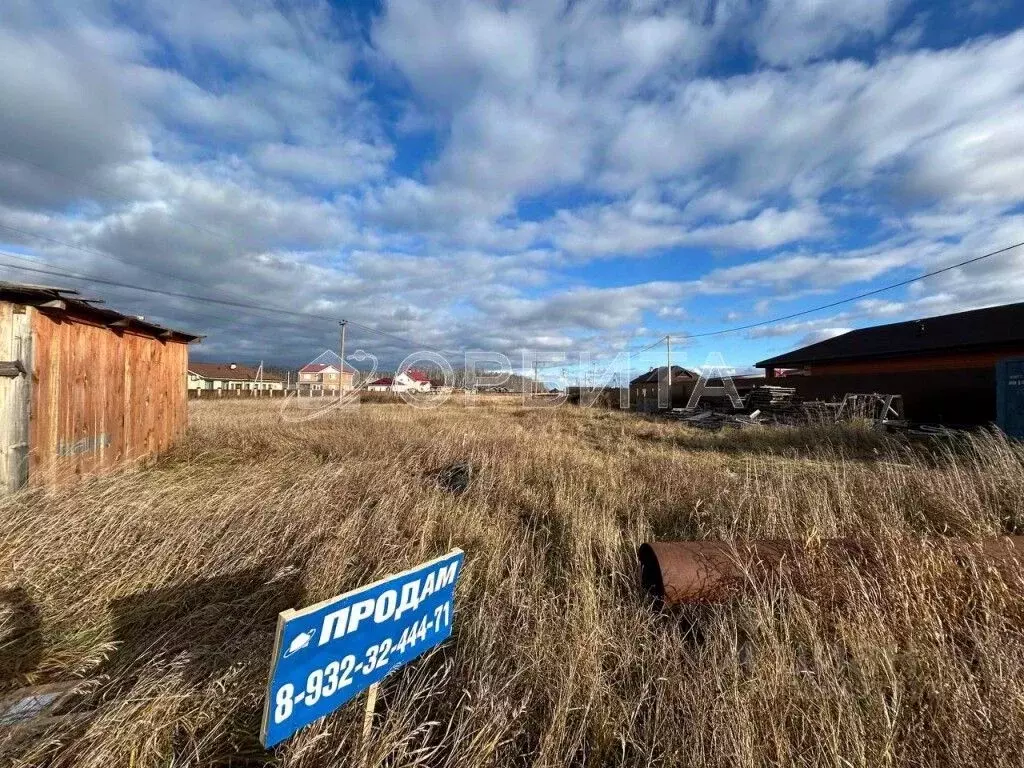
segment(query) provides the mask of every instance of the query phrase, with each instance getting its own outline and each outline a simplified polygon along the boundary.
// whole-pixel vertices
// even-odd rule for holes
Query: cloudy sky
[[[385,337],[351,326],[351,342],[391,360],[424,349],[533,351],[542,358],[640,348],[672,332],[677,360],[696,367],[714,350],[738,367],[848,328],[1024,299],[1024,249],[842,307],[740,333],[686,340],[684,336],[755,323],[872,290],[1024,239],[1024,7],[1014,0],[979,0],[943,3],[902,0],[695,0],[691,2],[478,2],[400,0],[359,5],[308,0],[3,0],[0,10],[0,275],[7,279],[73,286],[125,310],[209,336],[193,355],[205,359],[302,363],[335,342],[338,316],[393,334]],[[308,313],[323,319],[282,316],[14,269],[9,264]],[[634,369],[663,361],[663,347],[635,357]]]

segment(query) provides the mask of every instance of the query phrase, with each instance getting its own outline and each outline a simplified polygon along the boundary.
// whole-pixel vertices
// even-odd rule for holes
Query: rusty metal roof
[[[155,338],[188,344],[199,340],[204,336],[167,328],[132,315],[127,315],[98,305],[103,303],[102,299],[84,298],[77,290],[52,286],[0,281],[0,301],[33,306],[47,313],[63,314],[116,329],[151,336]]]

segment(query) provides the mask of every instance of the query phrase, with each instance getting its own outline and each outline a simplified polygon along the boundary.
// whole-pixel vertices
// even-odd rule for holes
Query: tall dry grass
[[[978,435],[953,446],[913,447],[861,429],[756,430],[713,434],[609,411],[528,409],[512,403],[422,411],[399,405],[372,405],[301,424],[280,422],[277,402],[193,402],[189,437],[173,454],[146,468],[55,491],[28,491],[0,502],[0,590],[26,597],[36,632],[10,610],[0,632],[1,686],[77,678],[89,681],[73,706],[83,719],[55,724],[40,735],[1,747],[0,762],[19,766],[357,765],[363,708],[355,701],[271,753],[256,743],[276,615],[283,608],[308,604],[460,546],[466,553],[452,641],[384,681],[365,765],[412,766],[785,766],[1024,765],[1024,603],[1021,583],[912,538],[985,537],[1023,528],[1024,450],[996,436]],[[639,590],[634,549],[653,537],[718,538],[863,536],[879,543],[878,556],[859,562],[836,559],[748,593],[733,603],[656,612]],[[431,480],[431,471],[460,459],[477,469],[470,490],[456,497]]]

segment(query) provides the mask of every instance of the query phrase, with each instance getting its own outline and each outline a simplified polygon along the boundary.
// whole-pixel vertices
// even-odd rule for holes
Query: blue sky
[[[387,2],[362,4],[244,0],[149,2],[6,0],[0,14],[0,251],[0,263],[46,269],[353,320],[392,334],[383,337],[352,326],[352,342],[394,362],[417,348],[573,357],[583,349],[598,357],[641,348],[671,332],[677,361],[696,368],[714,351],[737,367],[851,328],[1024,299],[1020,250],[842,307],[741,333],[687,340],[687,336],[767,320],[903,280],[1024,239],[1024,10],[1019,3],[795,0],[668,2]],[[207,334],[197,358],[299,364],[335,343],[335,322],[286,317],[107,287],[0,266],[4,278],[78,286],[118,307]],[[664,360],[660,346],[632,362],[643,370]]]

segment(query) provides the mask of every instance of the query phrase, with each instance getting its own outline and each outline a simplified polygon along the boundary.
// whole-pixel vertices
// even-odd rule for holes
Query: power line
[[[170,279],[177,280],[201,287],[202,283],[183,276],[176,275],[158,270],[151,267],[140,265],[105,251],[69,242],[43,234],[24,230],[0,222],[0,228],[28,237],[35,238],[89,254],[95,255],[110,259],[123,265]]]
[[[250,309],[300,318],[337,321],[339,318],[260,305],[245,302],[201,296],[147,287],[95,277],[91,277],[57,270],[25,267],[17,265],[0,263],[4,267],[69,279],[73,279],[152,294],[238,308]],[[1,255],[29,261],[22,256],[4,251],[0,251]]]
[[[100,250],[67,242],[53,237],[23,230],[0,223],[1,228],[29,237],[36,237],[49,242],[84,252],[108,258],[124,265],[161,276],[169,279],[180,280],[199,287],[203,287],[203,283],[181,276],[175,275],[137,264],[114,255]],[[391,338],[411,346],[425,346],[419,343],[391,333],[377,329],[357,321],[349,320],[349,324],[367,331]],[[231,302],[233,306],[244,306],[252,308],[254,306],[226,292],[219,291],[226,299],[203,298],[183,295],[183,297],[198,300],[212,302]],[[66,277],[84,280],[90,280],[90,278],[68,274]],[[145,289],[137,286],[133,289],[154,291],[156,289]],[[13,254],[5,253],[5,255],[12,256]],[[133,287],[125,285],[120,287]],[[444,351],[435,349],[432,351]]]
[[[220,304],[228,306],[249,308],[307,318],[338,320],[308,313],[299,313],[253,305],[237,299],[218,299],[165,292],[152,289],[68,274],[52,273],[58,276],[94,282],[128,289]],[[132,202],[125,196],[114,192],[98,184],[74,177],[25,158],[0,150],[0,157],[30,166],[50,175],[63,178],[81,187],[94,190],[104,197],[119,200],[124,203]],[[49,236],[22,231],[8,225],[0,224],[3,228],[28,236],[35,237],[74,249],[113,259],[134,268],[201,287],[202,284],[184,277],[167,274],[120,258],[111,254],[88,247],[70,243]],[[247,249],[238,240],[223,232],[211,229],[165,210],[163,214],[170,219],[223,239],[243,250]],[[349,319],[350,324],[363,330],[396,340],[402,343],[436,352],[452,351],[427,347],[411,340]],[[14,255],[0,251],[9,256]],[[26,269],[8,265],[13,268]]]
[[[151,294],[237,308],[245,309],[298,318],[338,322],[344,321],[345,318],[291,310],[248,302],[202,296],[148,287],[95,277],[91,277],[57,270],[0,263],[1,267],[109,286]],[[349,319],[347,322],[365,331],[397,340],[409,346],[437,352],[446,351],[427,346],[406,338]],[[1,255],[35,264],[40,264],[21,255],[0,250]]]
[[[695,334],[681,332],[677,334],[690,338],[703,338],[739,332],[781,322],[839,306],[901,287],[1010,251],[1024,245],[1024,241],[924,274],[822,305],[766,320],[734,327]],[[307,318],[339,320],[309,313],[302,313],[233,300],[189,295],[58,272],[50,272],[11,265],[0,265],[8,267],[146,292],[204,302]],[[171,275],[125,261],[111,254],[36,233],[30,233],[0,223],[3,228],[31,237],[35,237],[85,252],[107,257],[138,269],[196,285],[201,284],[184,277]],[[55,176],[59,176],[85,187],[91,187],[105,196],[129,202],[124,196],[114,194],[96,184],[73,178],[37,163],[0,150],[0,156],[31,166]],[[236,246],[242,247],[238,241],[226,234],[203,226],[165,211],[168,218],[222,238]],[[424,346],[405,338],[353,321],[348,322],[366,331],[394,339],[411,346]],[[634,352],[640,354],[659,345],[667,337],[663,335],[651,344]],[[21,258],[16,255],[1,251],[6,255]]]
[[[695,334],[680,333],[687,338],[703,338],[734,333],[781,322],[839,306],[901,287],[1008,252],[1024,245],[1023,241],[942,268],[833,302],[766,320],[729,328]],[[230,299],[219,299],[151,288],[58,271],[7,264],[0,264],[9,268],[112,286],[154,294],[238,308],[242,308],[301,318],[337,321],[341,318],[283,309]],[[349,323],[367,332],[390,338],[413,347],[417,346],[439,352],[448,351],[431,348],[411,340],[349,319]],[[640,354],[658,346],[668,335],[662,335],[656,341],[634,352]],[[0,250],[3,255],[38,264],[19,255]]]
[[[667,337],[667,335],[661,335],[656,341],[649,345],[638,350],[629,350],[635,354],[640,354],[649,350],[661,344]]]
[[[1002,254],[1014,249],[1024,246],[1024,241],[978,256],[911,278],[884,286],[836,301],[771,319],[725,329],[694,334],[681,331],[672,335],[682,335],[688,339],[708,337],[738,332],[781,322],[816,312],[832,308],[894,289],[912,284],[928,278]],[[661,343],[667,337],[663,335],[654,343],[640,351],[644,351]]]

